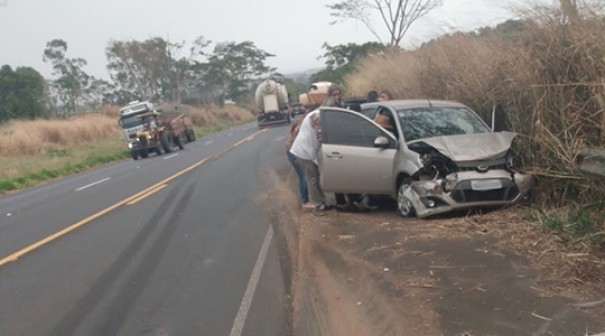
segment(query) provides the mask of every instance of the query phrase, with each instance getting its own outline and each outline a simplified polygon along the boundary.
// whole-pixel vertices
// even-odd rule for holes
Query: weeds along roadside
[[[468,105],[489,121],[493,104],[500,104],[507,113],[510,128],[520,134],[514,146],[520,158],[519,164],[536,175],[539,181],[535,195],[537,209],[534,218],[540,218],[545,230],[561,230],[569,235],[565,242],[577,241],[605,250],[605,218],[601,215],[605,209],[605,179],[584,176],[578,173],[576,163],[578,152],[585,147],[605,148],[605,28],[603,14],[596,9],[583,11],[581,19],[570,21],[558,12],[541,9],[525,9],[523,20],[506,22],[495,28],[487,28],[471,33],[456,33],[431,41],[412,51],[393,51],[362,60],[357,67],[357,71],[346,79],[346,87],[351,95],[364,95],[370,90],[390,89],[397,98],[423,98],[456,100]]]
[[[125,145],[124,135],[118,124],[118,107],[107,107],[98,112],[77,115],[64,119],[36,120],[16,120],[0,126],[0,194],[33,186],[58,177],[74,174],[93,167],[130,157]],[[245,109],[235,106],[220,107],[212,105],[204,107],[180,106],[175,107],[188,115],[191,119],[198,137],[202,137],[232,126],[253,120],[252,114]]]

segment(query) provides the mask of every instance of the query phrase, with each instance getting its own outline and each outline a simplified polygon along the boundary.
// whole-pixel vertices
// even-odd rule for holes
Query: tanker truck
[[[259,111],[257,117],[259,127],[272,124],[290,124],[290,116],[288,102],[288,94],[286,86],[273,80],[265,80],[259,84],[256,90],[255,97],[256,105]]]

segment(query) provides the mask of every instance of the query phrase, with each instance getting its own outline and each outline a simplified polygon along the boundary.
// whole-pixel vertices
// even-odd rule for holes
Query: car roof
[[[455,101],[441,100],[415,99],[409,99],[405,100],[394,100],[379,102],[375,102],[362,104],[362,108],[366,108],[374,106],[386,106],[396,110],[400,109],[420,107],[448,106],[467,107],[463,104]]]

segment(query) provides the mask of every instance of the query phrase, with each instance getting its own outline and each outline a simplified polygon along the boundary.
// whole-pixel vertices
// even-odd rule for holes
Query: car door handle
[[[341,153],[337,152],[333,152],[325,155],[329,158],[336,159],[342,159],[343,157],[343,155]]]

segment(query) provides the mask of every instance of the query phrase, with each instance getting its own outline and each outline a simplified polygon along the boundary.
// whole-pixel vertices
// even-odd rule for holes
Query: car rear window
[[[474,112],[467,108],[458,106],[448,107],[438,106],[440,107],[425,107],[401,109],[397,111],[406,143],[407,142],[422,139],[443,136],[467,134],[486,133],[491,131],[485,124]]]

